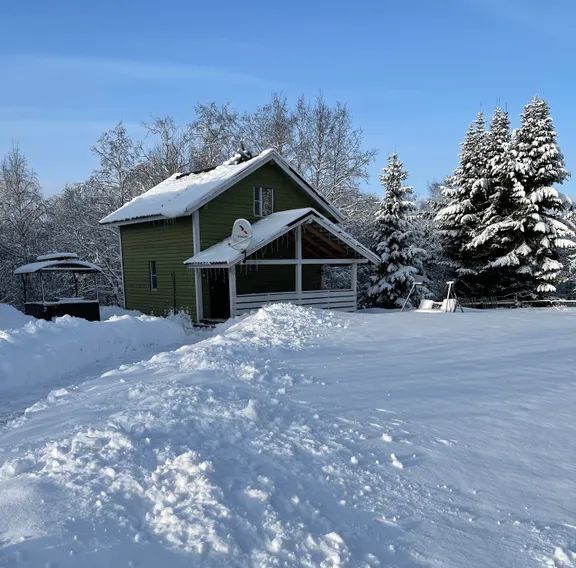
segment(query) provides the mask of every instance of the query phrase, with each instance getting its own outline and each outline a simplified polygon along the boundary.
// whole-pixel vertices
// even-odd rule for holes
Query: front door
[[[224,320],[230,318],[229,283],[227,269],[211,269],[206,271],[207,278],[203,283],[207,289],[207,301],[208,305],[205,310],[205,318],[213,320]]]

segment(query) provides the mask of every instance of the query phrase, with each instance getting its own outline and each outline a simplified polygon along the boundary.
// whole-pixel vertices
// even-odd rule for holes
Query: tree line
[[[132,138],[122,123],[103,133],[91,149],[99,164],[86,180],[68,185],[57,195],[46,198],[42,194],[38,177],[21,150],[16,146],[2,160],[0,179],[0,301],[22,305],[21,283],[13,275],[14,268],[33,259],[39,254],[50,250],[75,252],[103,268],[102,296],[105,302],[118,303],[122,302],[121,269],[118,237],[114,228],[99,225],[98,220],[176,172],[186,172],[217,166],[234,154],[241,141],[254,154],[272,146],[287,159],[324,195],[345,213],[351,227],[365,228],[375,197],[359,191],[360,184],[368,178],[368,167],[374,159],[376,151],[364,148],[362,131],[354,127],[348,108],[341,103],[329,104],[321,95],[312,101],[301,97],[291,105],[283,95],[273,94],[268,102],[250,113],[239,113],[228,104],[220,105],[215,103],[199,104],[193,110],[193,118],[187,124],[178,124],[171,116],[157,117],[144,125],[145,134],[140,141]]]
[[[524,108],[521,127],[512,134],[507,113],[497,108],[488,130],[480,114],[462,142],[459,168],[441,184],[432,184],[427,198],[417,200],[411,187],[404,185],[408,175],[397,155],[390,156],[381,177],[385,197],[360,191],[361,184],[368,179],[368,168],[376,158],[376,151],[365,147],[362,130],[354,126],[348,107],[342,103],[330,104],[321,96],[311,101],[301,97],[292,104],[283,95],[273,94],[268,102],[250,113],[240,113],[227,104],[198,104],[189,123],[181,125],[169,116],[155,118],[145,125],[145,135],[140,141],[131,137],[122,122],[102,134],[91,149],[99,164],[85,181],[66,185],[58,195],[44,198],[37,175],[18,146],[13,148],[2,160],[0,176],[0,301],[19,305],[23,302],[21,286],[13,274],[14,268],[52,250],[75,252],[103,268],[102,296],[107,303],[122,303],[119,241],[115,229],[97,223],[104,216],[176,172],[215,167],[230,157],[242,142],[254,154],[271,147],[281,153],[314,187],[344,213],[346,229],[381,256],[381,264],[361,271],[360,280],[363,304],[390,307],[401,305],[414,281],[422,282],[414,301],[425,295],[441,295],[444,281],[455,277],[466,294],[551,293],[559,286],[569,289],[573,231],[570,203],[554,186],[567,178],[547,104],[536,98]]]
[[[402,304],[414,282],[423,282],[415,291],[415,301],[428,294],[427,286],[436,287],[435,294],[439,295],[438,284],[453,278],[461,295],[471,297],[500,297],[513,295],[536,298],[552,294],[572,294],[574,287],[574,254],[576,237],[572,201],[554,186],[562,184],[568,177],[547,103],[537,96],[524,107],[519,128],[512,132],[508,112],[496,107],[488,129],[482,112],[470,126],[462,143],[458,167],[418,210],[412,188],[402,185],[407,176],[397,155],[391,156],[381,178],[386,193],[377,212],[376,248],[383,261],[372,278],[367,298],[375,304],[396,307]]]

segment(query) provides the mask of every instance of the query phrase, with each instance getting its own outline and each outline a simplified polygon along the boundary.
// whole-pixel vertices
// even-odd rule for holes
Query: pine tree
[[[476,279],[477,289],[481,295],[496,294],[511,290],[517,278],[514,270],[509,270],[504,266],[493,265],[494,261],[501,257],[514,240],[517,230],[519,217],[523,215],[523,193],[517,191],[514,185],[511,164],[511,143],[510,120],[507,112],[500,108],[495,108],[486,145],[486,161],[487,165],[485,186],[487,202],[479,221],[472,239],[465,247],[474,255],[479,268],[479,274]]]
[[[547,293],[556,291],[555,284],[563,267],[560,258],[560,250],[574,248],[576,244],[572,239],[576,237],[573,228],[567,218],[569,200],[551,185],[562,183],[569,175],[564,166],[564,160],[556,140],[556,134],[546,101],[536,97],[524,109],[520,128],[516,132],[510,147],[510,172],[513,196],[516,206],[506,222],[512,230],[507,233],[509,239],[502,254],[491,263],[491,267],[513,267],[519,279],[537,293]]]
[[[487,151],[488,141],[483,113],[479,113],[474,123],[470,125],[462,144],[459,165],[443,190],[444,207],[436,214],[436,221],[444,242],[445,253],[450,267],[455,271],[456,275],[470,284],[480,269],[476,255],[470,250],[468,245],[477,233],[484,211],[488,205],[487,179],[488,167]]]
[[[388,157],[388,163],[380,178],[385,190],[385,196],[376,215],[376,229],[374,238],[377,243],[376,250],[381,259],[372,278],[372,285],[368,293],[372,304],[388,308],[400,307],[407,297],[414,282],[422,281],[422,262],[426,252],[416,244],[414,216],[416,207],[412,187],[402,184],[409,177],[396,153]],[[427,290],[422,287],[417,287],[411,299],[415,304]]]

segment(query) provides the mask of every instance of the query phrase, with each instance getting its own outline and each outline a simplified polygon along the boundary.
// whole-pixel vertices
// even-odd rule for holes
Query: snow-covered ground
[[[277,305],[217,329],[208,339],[112,371],[52,394],[0,430],[0,566],[114,566],[227,566],[576,567],[576,351],[574,347],[576,311],[497,311],[448,314],[404,313],[341,314]]]
[[[0,424],[6,417],[28,405],[55,388],[75,384],[89,373],[94,374],[114,368],[121,364],[135,362],[148,357],[159,351],[177,347],[187,341],[190,323],[177,316],[168,319],[152,317],[114,307],[104,307],[102,311],[103,322],[89,322],[79,318],[64,317],[48,322],[28,316],[5,304],[0,304]]]
[[[0,330],[7,330],[20,327],[31,321],[36,320],[31,316],[27,316],[15,308],[8,304],[0,303]]]

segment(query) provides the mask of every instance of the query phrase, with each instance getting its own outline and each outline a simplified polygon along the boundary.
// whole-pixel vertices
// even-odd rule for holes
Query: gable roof
[[[262,166],[271,162],[275,164],[281,169],[319,205],[328,211],[338,220],[342,221],[342,214],[323,197],[277,152],[273,149],[268,149],[252,159],[236,164],[226,163],[204,172],[185,174],[175,174],[141,195],[135,198],[101,220],[101,224],[136,222],[178,217],[190,214]]]
[[[266,245],[298,226],[310,220],[316,222],[335,236],[364,258],[372,262],[379,262],[379,257],[372,252],[337,225],[333,223],[313,208],[303,208],[277,212],[263,218],[252,225],[253,234],[251,243],[245,253],[232,249],[230,237],[196,254],[183,263],[189,266],[202,267],[212,266],[227,267],[236,264]]]

